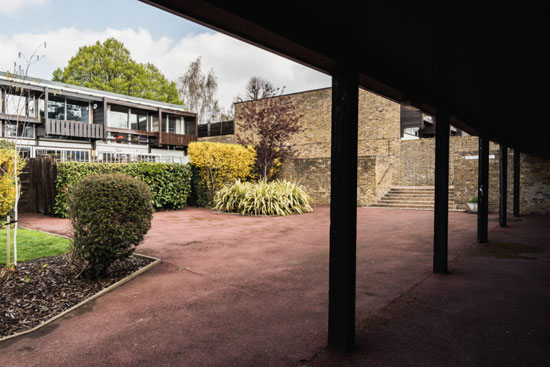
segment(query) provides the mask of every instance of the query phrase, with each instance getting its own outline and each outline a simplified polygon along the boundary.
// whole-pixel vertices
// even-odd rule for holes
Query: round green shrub
[[[113,262],[127,258],[143,240],[151,225],[153,209],[151,189],[140,180],[125,175],[115,174],[94,175],[86,177],[78,183],[72,186],[69,192],[68,203],[69,215],[74,228],[73,263],[80,268],[80,275],[86,278],[96,278],[105,275],[108,268]]]

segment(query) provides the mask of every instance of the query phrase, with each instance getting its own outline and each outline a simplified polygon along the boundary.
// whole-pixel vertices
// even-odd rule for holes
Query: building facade
[[[358,138],[358,205],[365,206],[376,204],[394,187],[433,186],[435,161],[435,118],[413,110],[378,95],[361,89],[359,95]],[[295,134],[287,144],[298,153],[296,158],[284,162],[278,177],[298,181],[304,186],[316,204],[330,204],[331,94],[330,87],[288,95],[302,116],[300,121],[301,131]],[[453,208],[466,209],[469,201],[477,195],[477,165],[478,137],[469,135],[457,128],[451,126],[450,135],[449,183],[453,190]],[[521,152],[521,169],[520,196],[522,213],[550,213],[550,160]],[[490,168],[489,207],[492,212],[498,211],[499,145],[490,143]],[[238,118],[243,104],[248,102],[235,103],[234,135],[212,136],[200,138],[207,141],[236,142],[236,135],[244,136],[250,133],[247,128],[248,124]],[[508,208],[512,211],[513,189],[513,169],[512,158],[513,152],[509,149],[508,166]]]
[[[197,140],[197,114],[189,111],[187,107],[112,93],[61,83],[29,78],[23,78],[0,72],[0,139],[11,141],[17,140],[23,156],[28,157],[54,156],[63,161],[83,161],[122,162],[143,161],[177,163],[187,163],[187,148],[190,142]]]

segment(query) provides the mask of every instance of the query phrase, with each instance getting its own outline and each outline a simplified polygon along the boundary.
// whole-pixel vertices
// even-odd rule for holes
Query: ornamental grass
[[[235,212],[243,215],[266,216],[284,216],[296,213],[312,212],[313,211],[310,205],[310,198],[301,185],[296,183],[284,180],[278,180],[270,182],[261,181],[256,183],[248,182],[242,182],[238,180],[231,184],[225,186],[216,193],[214,200],[214,207],[220,211]]]

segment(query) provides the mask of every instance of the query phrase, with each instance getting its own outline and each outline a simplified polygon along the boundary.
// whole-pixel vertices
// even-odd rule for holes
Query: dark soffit
[[[462,1],[341,1],[281,0],[269,2],[261,1],[184,0],[143,0],[145,2],[324,72],[331,74],[338,70],[339,65],[353,63],[359,68],[361,86],[398,102],[408,104],[435,115],[438,109],[448,110],[454,117],[453,123],[469,132],[489,136],[492,140],[526,151],[549,154],[547,92],[549,59],[546,48],[548,32],[543,10],[526,4],[505,5],[501,3]]]

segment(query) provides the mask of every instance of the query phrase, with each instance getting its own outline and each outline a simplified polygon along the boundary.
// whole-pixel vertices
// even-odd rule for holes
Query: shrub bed
[[[224,187],[216,193],[214,201],[216,209],[223,211],[240,213],[242,215],[274,215],[283,216],[298,213],[311,212],[310,197],[301,186],[293,182],[276,180],[268,183],[261,181],[257,183],[243,182],[238,181]]]
[[[188,150],[193,167],[193,200],[195,205],[205,207],[212,206],[215,193],[226,184],[231,183],[237,180],[246,181],[253,177],[256,157],[255,150],[251,147],[246,147],[241,145],[209,142],[195,142],[190,144]]]
[[[178,209],[185,206],[191,191],[191,169],[189,165],[141,162],[124,164],[116,163],[91,163],[69,162],[59,162],[57,166],[56,199],[54,210],[54,214],[64,217],[68,217],[67,198],[70,187],[82,181],[85,177],[95,174],[120,173],[136,178],[148,185],[152,193],[153,206],[157,209]]]
[[[126,259],[143,240],[151,225],[153,209],[151,191],[147,185],[134,177],[116,174],[91,175],[85,178],[70,189],[68,201],[69,214],[74,228],[74,237],[72,257],[75,265],[79,268],[84,277],[93,279],[104,275],[111,264],[118,260]]]

